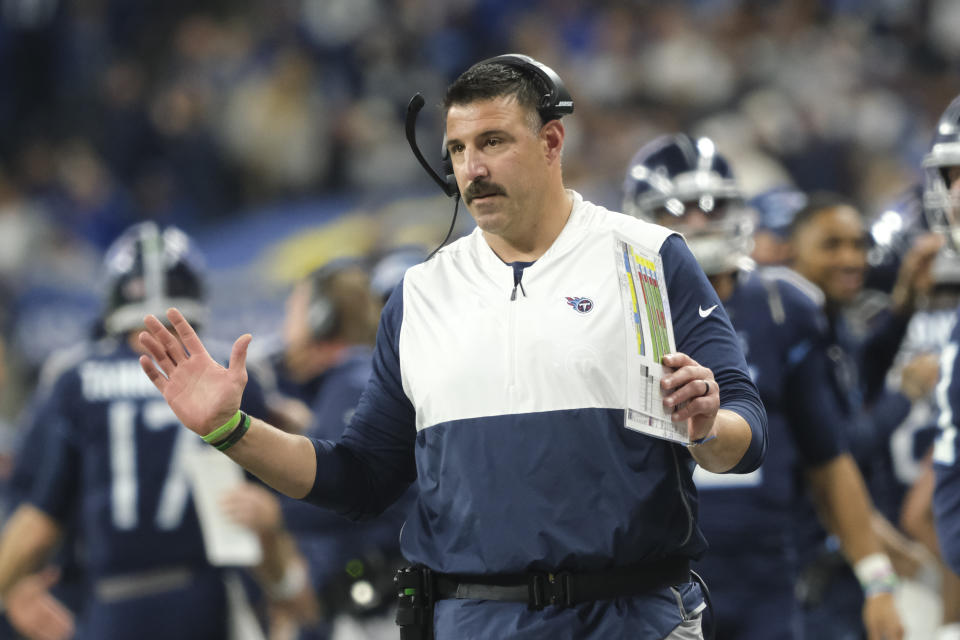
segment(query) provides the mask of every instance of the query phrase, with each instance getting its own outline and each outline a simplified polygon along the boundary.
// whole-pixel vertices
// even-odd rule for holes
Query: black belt
[[[524,574],[503,574],[488,576],[445,574],[435,573],[433,599],[467,599],[526,602],[531,609],[538,610],[548,605],[567,607],[584,602],[642,595],[660,589],[690,582],[689,560],[683,558],[667,558],[660,561],[590,573],[574,573],[563,571],[555,573],[535,572]]]

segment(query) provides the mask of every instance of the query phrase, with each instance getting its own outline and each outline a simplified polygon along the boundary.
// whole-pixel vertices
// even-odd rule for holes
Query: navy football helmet
[[[108,248],[104,262],[105,304],[103,323],[107,333],[114,335],[135,330],[142,326],[144,317],[149,313],[163,319],[168,308],[175,305],[191,323],[202,323],[206,315],[204,284],[202,277],[204,269],[203,259],[188,236],[178,228],[171,226],[161,230],[154,222],[144,222],[128,228]]]
[[[872,216],[868,223],[870,242],[870,247],[867,254],[868,270],[865,288],[876,289],[888,292],[892,290],[903,258],[916,238],[920,235],[929,231],[929,222],[924,212],[923,201],[923,186],[915,185],[901,194],[893,201],[883,207],[879,213]]]
[[[945,216],[939,218],[940,222],[936,228],[932,227],[934,217],[926,204],[926,186],[915,185],[908,190],[874,217],[869,224],[871,244],[867,257],[869,266],[866,287],[886,291],[892,290],[904,257],[918,237],[932,230],[944,234],[949,240],[938,253],[931,267],[935,293],[960,288],[960,258],[951,236],[957,229],[949,225]]]
[[[948,246],[955,252],[960,251],[960,202],[955,195],[951,195],[946,171],[953,166],[960,166],[960,95],[948,105],[939,121],[930,152],[924,157],[922,165],[924,169],[924,191],[923,198],[924,212],[927,217],[930,229],[944,234],[948,241]]]
[[[624,212],[639,218],[669,227],[683,233],[691,250],[705,272],[710,275],[732,271],[750,264],[751,238],[753,223],[751,212],[743,203],[743,199],[728,162],[718,153],[712,140],[705,138],[694,140],[683,134],[664,135],[642,147],[631,160],[624,182]]]

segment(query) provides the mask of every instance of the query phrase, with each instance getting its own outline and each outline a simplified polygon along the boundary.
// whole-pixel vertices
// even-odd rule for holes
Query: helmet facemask
[[[667,202],[667,206],[659,208],[654,214],[655,222],[675,230],[683,235],[691,251],[708,277],[751,267],[750,253],[752,249],[752,237],[753,221],[749,211],[740,198],[714,199],[713,194],[703,194],[695,200],[686,202]]]
[[[753,214],[744,202],[727,162],[716,150],[712,141],[704,137],[695,142],[683,134],[660,137],[642,148],[634,157],[624,183],[624,212],[638,218],[674,229],[684,235],[689,247],[707,276],[735,271],[752,264],[749,256],[752,249]]]
[[[204,263],[186,233],[172,226],[161,230],[152,221],[135,225],[123,233],[108,249],[104,264],[106,299],[104,314],[104,327],[109,334],[116,335],[141,328],[146,315],[151,314],[164,320],[167,308],[177,307],[188,321],[195,324],[202,323],[207,313],[202,278]]]
[[[953,167],[960,167],[960,97],[957,97],[946,109],[940,119],[930,152],[924,157],[922,165],[924,170],[924,212],[931,230],[942,234],[947,238],[946,249],[960,254],[960,189],[952,190],[948,174],[959,173]]]

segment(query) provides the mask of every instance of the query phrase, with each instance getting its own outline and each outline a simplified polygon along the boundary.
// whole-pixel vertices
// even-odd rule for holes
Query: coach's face
[[[550,150],[543,131],[553,123],[537,129],[539,122],[537,114],[523,108],[512,95],[451,106],[448,111],[446,125],[447,145],[457,182],[465,204],[479,227],[485,232],[507,237],[529,226],[539,214],[547,180]]]

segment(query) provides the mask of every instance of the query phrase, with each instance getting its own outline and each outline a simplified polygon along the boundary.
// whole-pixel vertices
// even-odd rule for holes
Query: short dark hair
[[[444,114],[454,105],[467,104],[481,100],[488,100],[505,96],[515,96],[520,106],[536,115],[536,119],[531,121],[535,129],[539,129],[545,123],[538,110],[541,98],[550,91],[542,79],[531,73],[527,73],[516,67],[501,63],[478,63],[463,72],[447,89],[443,104]]]
[[[821,191],[810,195],[806,205],[796,213],[788,229],[788,238],[793,239],[800,230],[813,220],[816,215],[823,211],[841,207],[849,207],[857,211],[860,209],[849,198],[833,192]]]

